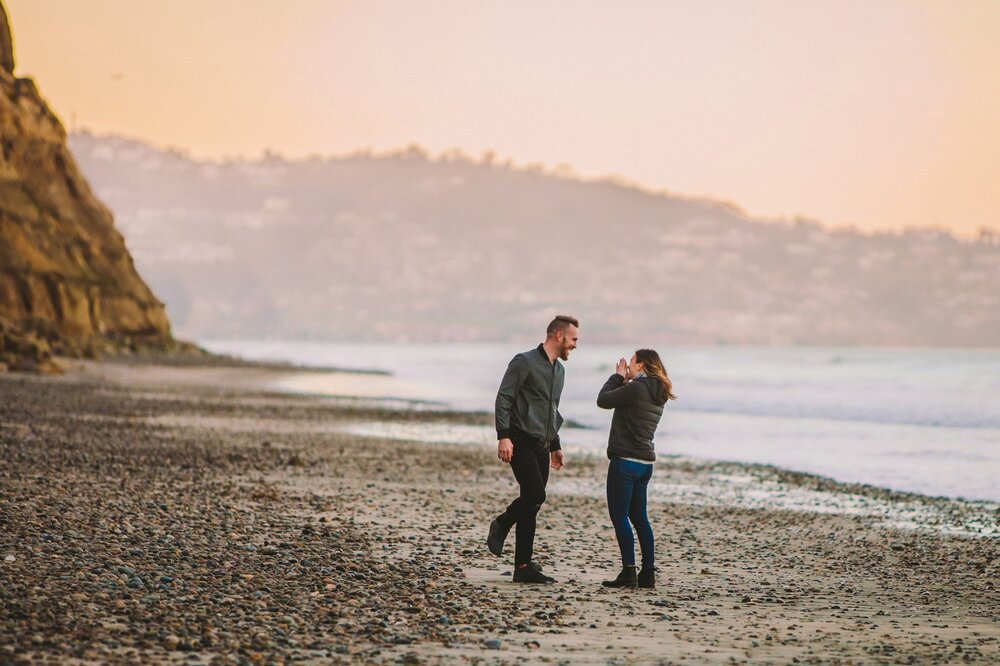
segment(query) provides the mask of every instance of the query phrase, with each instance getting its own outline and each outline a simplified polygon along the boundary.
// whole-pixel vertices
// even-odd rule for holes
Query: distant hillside
[[[126,139],[75,134],[69,142],[84,173],[113,211],[141,270],[164,301],[177,331],[187,337],[418,341],[535,339],[551,314],[568,311],[582,318],[585,340],[663,343],[724,343],[1000,346],[1000,243],[987,233],[978,241],[963,241],[936,230],[872,235],[826,229],[813,222],[761,222],[724,203],[652,194],[610,182],[587,182],[465,158],[432,159],[415,149],[394,155],[289,161],[273,155],[255,161],[203,162]]]

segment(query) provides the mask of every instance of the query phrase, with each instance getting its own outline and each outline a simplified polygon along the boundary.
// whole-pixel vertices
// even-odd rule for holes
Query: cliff
[[[68,150],[65,130],[30,79],[15,78],[11,33],[4,9],[0,3],[0,369],[7,364],[17,367],[46,367],[50,353],[89,354],[114,345],[163,345],[172,342],[166,310],[137,272],[121,235],[115,228],[111,212],[95,197]]]

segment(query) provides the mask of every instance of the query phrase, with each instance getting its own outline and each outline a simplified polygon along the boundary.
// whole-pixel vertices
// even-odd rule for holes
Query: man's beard
[[[563,348],[560,352],[559,356],[562,360],[567,361],[568,361],[569,354],[570,350],[569,348]]]

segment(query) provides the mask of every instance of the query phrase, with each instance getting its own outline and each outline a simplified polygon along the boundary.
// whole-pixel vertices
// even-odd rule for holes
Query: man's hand
[[[510,463],[513,452],[513,443],[509,438],[505,438],[498,441],[498,459],[505,463]]]
[[[551,459],[550,465],[553,469],[560,470],[564,465],[564,455],[562,450],[551,451],[550,457]]]
[[[620,358],[616,365],[616,373],[622,377],[623,379],[627,379],[628,371],[628,363],[625,358]]]

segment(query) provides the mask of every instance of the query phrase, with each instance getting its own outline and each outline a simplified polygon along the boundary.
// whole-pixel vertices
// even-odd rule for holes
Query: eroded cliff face
[[[26,354],[44,362],[46,345],[61,353],[92,351],[110,343],[170,342],[170,328],[163,304],[159,302],[137,272],[121,235],[116,231],[110,211],[95,198],[67,147],[65,130],[40,95],[33,81],[13,76],[14,61],[7,15],[0,3],[0,364],[17,364]]]

